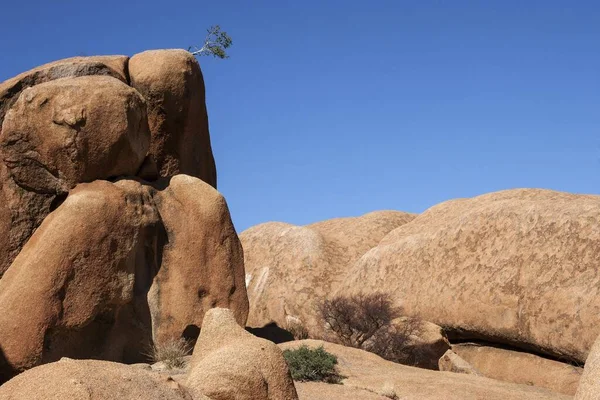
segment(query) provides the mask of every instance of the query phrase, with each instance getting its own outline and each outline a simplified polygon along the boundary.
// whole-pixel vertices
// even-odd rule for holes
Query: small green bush
[[[296,349],[288,349],[283,352],[284,357],[286,360],[293,379],[297,381],[321,381],[329,383],[340,383],[344,377],[339,374],[336,367],[337,363],[337,357],[325,351],[322,346],[315,349],[311,349],[304,345]]]

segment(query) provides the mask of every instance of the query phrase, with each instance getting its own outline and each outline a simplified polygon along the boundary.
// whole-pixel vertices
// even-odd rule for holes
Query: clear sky
[[[580,193],[600,193],[600,1],[573,0],[389,1],[295,1],[279,0],[211,1],[11,1],[2,4],[0,81],[44,62],[76,55],[129,54],[156,48],[183,48],[202,43],[206,28],[217,23],[234,38],[229,60],[201,59],[206,85],[212,141],[218,171],[219,189],[226,197],[239,232],[255,224],[273,220],[302,224],[340,216],[354,216],[382,208],[419,212],[441,201],[509,188],[538,187]]]

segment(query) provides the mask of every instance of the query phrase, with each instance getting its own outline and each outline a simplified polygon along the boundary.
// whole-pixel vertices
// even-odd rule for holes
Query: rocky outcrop
[[[175,176],[159,190],[132,180],[122,180],[115,183],[100,181],[77,186],[62,205],[47,217],[25,246],[0,282],[0,345],[11,369],[20,371],[67,356],[75,358],[99,358],[117,361],[134,362],[142,361],[150,344],[183,337],[194,340],[198,334],[205,311],[218,305],[233,308],[239,323],[245,322],[248,307],[243,280],[243,263],[240,245],[232,225],[225,201],[215,189],[195,177]],[[193,219],[182,210],[189,210]]]
[[[569,395],[575,395],[583,369],[572,365],[541,357],[533,354],[493,347],[465,343],[453,345],[452,350],[459,356],[475,368],[483,375],[487,377],[504,381],[538,386]]]
[[[94,75],[105,76],[109,76],[128,84],[127,65],[130,57],[114,55],[116,56],[75,57],[56,61],[42,65],[24,73],[0,83],[0,127],[8,110],[18,98],[22,91],[27,88],[46,82],[63,78],[69,78]]]
[[[75,400],[153,399],[168,400],[192,400],[191,396],[187,390],[171,379],[136,368],[112,362],[91,360],[75,360],[63,359],[63,360],[34,368],[16,377],[0,387],[0,398],[8,400],[46,400],[50,399]],[[197,396],[193,400],[209,400],[208,398]]]
[[[439,360],[439,370],[444,371],[463,374],[475,375],[479,376],[481,375],[479,371],[461,357],[451,350],[447,350],[444,354]]]
[[[217,188],[217,175],[209,135],[207,110],[205,104],[205,90],[203,77],[197,61],[190,53],[184,50],[153,50],[134,55],[129,62],[129,72],[132,86],[140,92],[148,102],[148,117],[152,139],[150,155],[158,170],[158,174],[163,177],[184,174],[197,177]]]
[[[248,312],[242,249],[223,197],[215,190],[216,176],[209,137],[202,76],[195,58],[181,49],[147,52],[129,59],[123,56],[92,57],[68,59],[42,66],[0,84],[0,383],[23,370],[67,356],[74,358],[93,358],[129,362],[145,361],[150,346],[182,338],[196,340],[206,310],[216,306],[232,308],[239,323],[244,325]],[[195,176],[176,174],[183,171]]]
[[[133,181],[123,181],[118,184],[99,181],[78,186],[57,210],[48,216],[28,242],[0,282],[0,345],[9,364],[19,372],[41,363],[55,361],[64,356],[83,358],[101,358],[123,362],[125,350],[140,353],[141,347],[150,342],[150,337],[142,337],[131,317],[143,313],[130,306],[136,303],[135,292],[143,282],[136,281],[136,270],[153,263],[153,255],[147,253],[146,238],[154,235],[159,219],[157,211],[144,206],[150,197],[147,189]]]
[[[227,204],[223,196],[212,187],[199,179],[185,175],[177,175],[169,180],[169,186],[155,193],[154,199],[166,233],[166,243],[163,249],[161,266],[155,277],[148,298],[153,319],[153,331],[156,340],[161,341],[181,337],[182,333],[189,339],[194,339],[198,336],[204,315],[208,309],[215,307],[231,308],[238,323],[244,326],[248,313],[248,300],[245,288],[244,277],[243,251],[231,220]]]
[[[338,290],[342,293],[377,290],[390,292],[409,315],[417,314],[422,318],[444,327],[450,338],[481,339],[494,343],[503,343],[583,363],[600,328],[597,323],[600,307],[598,261],[600,257],[600,196],[570,194],[545,190],[521,189],[493,193],[469,199],[454,200],[434,206],[413,220],[389,233],[379,245],[369,251],[349,268]]]
[[[385,399],[382,394],[393,391],[399,399],[432,400],[436,399],[455,400],[477,400],[481,399],[492,400],[547,400],[570,399],[570,396],[554,393],[546,389],[503,382],[479,376],[434,371],[406,366],[387,361],[373,354],[357,349],[315,340],[305,340],[278,344],[283,349],[297,348],[304,345],[314,348],[322,345],[326,351],[337,356],[339,373],[347,377],[343,381],[343,385],[333,385],[322,383],[296,383],[301,400],[312,400],[346,398],[371,400],[376,398]]]
[[[56,80],[25,89],[5,116],[0,141],[2,160],[16,183],[25,190],[40,193],[61,194],[66,193],[78,183],[127,175],[134,176],[141,165],[149,148],[150,140],[144,99],[137,91],[116,79],[104,76],[87,76],[77,78]]]
[[[339,218],[301,227],[275,222],[258,225],[243,232],[240,236],[243,245],[250,310],[247,326],[262,327],[274,322],[281,328],[286,328],[290,324],[304,325],[311,335],[322,335],[322,325],[315,317],[318,302],[322,300],[336,288],[345,275],[350,264],[379,242],[387,233],[413,219],[414,215],[401,212],[381,211],[354,218]]]
[[[256,337],[245,331],[236,321],[234,315],[229,309],[213,308],[206,313],[200,336],[195,347],[186,386],[196,392],[204,394],[214,400],[294,400],[298,398],[291,376],[281,350],[274,343]]]
[[[102,179],[112,180],[120,176],[137,176],[150,181],[183,173],[198,177],[216,188],[216,172],[210,142],[204,97],[204,86],[199,66],[193,57],[183,50],[157,50],[129,58],[125,56],[76,57],[47,64],[0,83],[0,225],[0,279],[27,240],[48,214],[61,203],[69,190],[79,183]],[[131,62],[134,69],[137,89],[129,86]]]

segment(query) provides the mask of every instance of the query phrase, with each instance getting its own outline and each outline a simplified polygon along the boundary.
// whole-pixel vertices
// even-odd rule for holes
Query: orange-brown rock
[[[295,348],[305,345],[314,348],[321,346],[327,351],[337,356],[339,373],[347,377],[342,381],[343,385],[333,385],[322,383],[306,383],[296,382],[301,400],[314,400],[344,398],[371,400],[378,398],[385,400],[384,393],[389,394],[393,391],[399,399],[424,400],[529,400],[568,400],[570,396],[554,393],[546,389],[498,381],[480,376],[442,372],[406,366],[387,361],[371,353],[357,349],[315,340],[304,340],[278,344],[281,349]],[[324,397],[326,393],[331,397]]]
[[[64,356],[76,358],[102,358],[112,360],[135,361],[151,341],[150,319],[144,299],[153,278],[143,274],[145,269],[151,269],[155,257],[151,239],[155,235],[160,217],[151,204],[150,192],[137,182],[124,181],[114,184],[104,181],[97,181],[92,183],[79,185],[59,208],[48,216],[27,243],[0,281],[0,345],[6,361],[12,370],[21,371],[43,363],[54,361]]]
[[[211,147],[205,98],[205,90],[203,78],[198,62],[190,53],[184,50],[153,50],[134,55],[129,62],[129,72],[132,85],[147,99],[149,124],[152,135],[150,152],[161,176],[165,177],[177,174],[185,174],[197,177],[216,188],[217,181],[216,169]]]
[[[504,381],[538,386],[547,388],[556,392],[572,395],[576,392],[583,369],[572,365],[541,357],[533,354],[494,347],[484,346],[471,343],[453,344],[452,350],[471,365],[483,375],[487,377]]]
[[[136,400],[148,399],[165,400],[192,400],[192,396],[187,390],[171,379],[166,377],[129,366],[112,362],[92,360],[74,360],[64,359],[59,361],[34,368],[14,378],[0,387],[0,398],[4,400],[47,400],[51,399],[70,400],[115,400],[119,399]],[[194,400],[208,399],[198,396]]]
[[[439,370],[444,371],[463,374],[475,375],[480,376],[480,372],[469,363],[461,357],[451,350],[447,350],[439,360]]]
[[[346,273],[346,280],[338,289],[342,292],[383,290],[393,294],[398,305],[402,305],[409,314],[417,314],[424,319],[444,327],[451,341],[455,337],[503,343],[577,361],[583,361],[600,329],[597,323],[600,312],[600,279],[598,264],[600,257],[600,196],[570,194],[546,190],[518,189],[488,194],[470,199],[453,200],[434,206],[410,222],[392,231],[375,247],[358,260]]]
[[[215,308],[208,311],[205,315],[200,336],[195,346],[186,386],[193,391],[201,393],[214,400],[294,400],[298,398],[291,376],[281,350],[272,342],[258,338],[245,331],[236,321],[234,315],[229,309]]]
[[[245,289],[242,251],[224,199],[214,188],[197,178],[180,175],[156,183],[155,187],[130,180],[121,180],[114,183],[102,181],[78,185],[69,195],[63,204],[48,216],[24,247],[0,282],[0,346],[6,359],[3,376],[66,356],[76,358],[98,358],[119,361],[138,362],[146,359],[145,353],[152,344],[183,337],[195,341],[205,312],[215,306],[230,307],[240,325],[245,323],[248,311],[248,302]]]
[[[185,175],[178,175],[168,180],[168,186],[154,193],[154,199],[166,232],[166,241],[162,253],[162,261],[149,294],[148,299],[153,319],[154,338],[159,341],[185,336],[192,340],[197,337],[204,315],[208,309],[215,307],[231,308],[239,324],[244,326],[248,313],[248,301],[244,279],[243,251],[233,225],[225,199],[216,189],[197,178]]]
[[[17,99],[22,91],[29,87],[46,82],[62,78],[94,75],[109,76],[120,80],[125,83],[128,83],[127,69],[128,57],[115,55],[116,56],[75,57],[56,61],[42,65],[24,73],[0,83],[0,127],[8,110]]]
[[[290,322],[304,325],[312,335],[322,335],[322,323],[315,318],[318,303],[333,291],[343,279],[350,264],[375,245],[389,232],[413,219],[415,215],[393,211],[381,211],[354,218],[338,218],[301,227],[277,222],[265,223],[246,230],[239,236],[243,244],[250,309],[248,325],[252,327],[262,327],[274,322],[280,327],[285,329]]]
[[[72,187],[79,183],[125,175],[135,175],[148,150],[150,137],[147,124],[144,99],[133,89],[115,78],[103,76],[87,76],[71,79],[58,79],[25,89],[6,115],[0,134],[0,191],[4,201],[0,206],[0,226],[8,226],[0,239],[0,277],[13,261],[23,245],[46,216]]]
[[[50,81],[24,90],[5,116],[0,137],[0,148],[2,159],[16,183],[24,189],[40,193],[65,193],[78,183],[127,175],[135,175],[144,159],[149,147],[150,139],[146,116],[145,101],[137,91],[116,79],[104,76],[87,76],[76,78]]]

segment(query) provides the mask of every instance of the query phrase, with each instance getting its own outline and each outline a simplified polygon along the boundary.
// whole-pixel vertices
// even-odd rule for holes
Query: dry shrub
[[[319,313],[326,326],[335,336],[334,340],[343,345],[362,349],[376,354],[387,360],[399,363],[413,365],[418,357],[415,347],[410,345],[410,336],[418,335],[422,321],[417,318],[407,318],[402,325],[391,324],[393,320],[401,315],[402,309],[394,307],[390,295],[386,293],[374,293],[372,294],[357,294],[349,296],[338,296],[330,300],[326,300],[319,306]]]
[[[154,363],[163,362],[168,369],[181,368],[185,366],[184,356],[191,354],[193,349],[190,343],[182,337],[178,339],[170,339],[155,343],[147,354]]]
[[[366,350],[372,352],[387,360],[406,365],[416,365],[420,355],[418,347],[411,343],[410,337],[419,334],[422,323],[420,319],[409,317],[404,320],[402,324],[396,324],[385,326],[374,334],[370,341],[362,347]]]
[[[400,316],[400,310],[392,306],[392,302],[389,294],[379,293],[371,294],[358,294],[350,296],[338,296],[330,300],[326,300],[321,304],[319,312],[326,325],[337,337],[340,342],[345,345],[358,348],[362,348],[363,344],[382,328],[389,325],[393,319]]]

